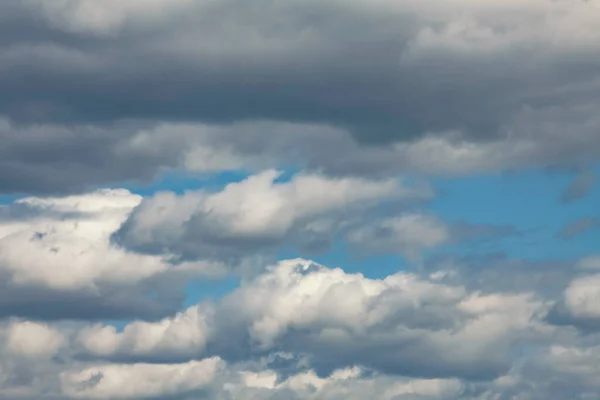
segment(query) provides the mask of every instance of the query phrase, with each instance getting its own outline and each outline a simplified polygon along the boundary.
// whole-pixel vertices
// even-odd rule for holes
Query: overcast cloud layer
[[[0,2],[0,400],[144,399],[153,400],[552,400],[600,398],[600,212],[588,204],[597,198],[600,152],[600,0],[4,0]]]
[[[161,0],[124,2],[8,0],[0,4],[0,87],[1,187],[4,192],[61,192],[129,180],[147,180],[165,168],[181,167],[197,170],[277,167],[283,162],[339,174],[394,174],[404,170],[440,174],[459,174],[524,167],[584,165],[598,157],[598,85],[600,58],[598,51],[600,7],[596,1],[565,0],[489,1],[339,1],[335,0],[274,2],[266,0],[237,1]],[[575,198],[581,189],[573,188],[564,200]]]

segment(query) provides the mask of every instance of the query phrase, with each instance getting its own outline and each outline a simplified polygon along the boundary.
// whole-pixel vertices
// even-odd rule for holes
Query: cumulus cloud
[[[194,276],[217,274],[223,270],[219,265],[204,262],[186,263],[174,266],[167,260],[160,257],[131,253],[112,245],[109,238],[142,199],[124,190],[101,190],[84,195],[50,198],[24,198],[1,208],[5,217],[0,220],[0,274],[3,278],[0,295],[0,315],[49,319],[60,318],[122,318],[139,316],[154,318],[173,313],[183,301],[183,285],[186,280]]]
[[[529,320],[539,305],[528,295],[487,295],[466,292],[461,286],[450,286],[422,279],[410,273],[398,273],[381,280],[366,279],[361,275],[346,274],[340,269],[329,269],[300,260],[283,262],[255,280],[229,295],[223,301],[223,314],[228,316],[223,322],[230,332],[234,331],[237,319],[243,321],[247,333],[237,340],[254,342],[257,350],[277,348],[313,355],[324,368],[346,364],[359,364],[391,373],[435,377],[468,376],[473,377],[494,375],[506,368],[505,354],[497,349],[510,345],[511,339],[524,335],[530,327]],[[228,345],[224,342],[215,344],[226,350]]]
[[[590,330],[594,331],[600,329],[600,308],[597,303],[600,296],[600,290],[597,289],[600,282],[600,274],[594,273],[584,273],[572,280],[564,291],[562,299],[557,304],[550,315],[550,321],[560,324],[570,324],[578,327],[585,331]]]
[[[182,364],[133,364],[129,365],[115,364],[98,365],[82,370],[64,371],[60,377],[63,393],[69,398],[98,399],[107,399],[168,398],[172,396],[181,396],[201,391],[212,383],[219,371],[221,364],[219,358],[213,358]]]
[[[21,380],[0,381],[0,398],[32,398],[43,389],[53,399],[81,398],[190,399],[199,396],[221,400],[248,396],[258,399],[358,399],[373,396],[391,400],[399,398],[436,400],[485,399],[516,395],[533,399],[553,398],[554,393],[592,393],[596,388],[592,363],[596,347],[594,337],[583,338],[567,328],[549,325],[543,321],[547,304],[531,293],[491,293],[443,282],[439,277],[400,272],[382,279],[370,279],[302,259],[282,261],[253,278],[215,304],[202,304],[158,322],[131,322],[120,331],[102,325],[63,327],[18,320],[0,329],[4,345],[0,365],[6,376],[21,376]],[[36,374],[26,390],[15,356],[28,363],[34,358],[39,365],[19,364],[30,374]],[[589,259],[580,262],[581,271],[589,271],[594,262]],[[575,278],[569,287],[579,287],[579,280]],[[27,344],[34,335],[40,340]]]
[[[347,274],[339,269],[330,269],[306,260],[284,260],[229,294],[210,312],[198,315],[199,309],[192,308],[174,318],[157,323],[132,323],[121,334],[109,327],[95,327],[82,333],[82,348],[90,354],[116,359],[137,355],[137,359],[160,359],[168,349],[174,359],[197,357],[201,354],[217,354],[230,360],[239,360],[252,354],[256,357],[276,351],[306,354],[314,365],[329,371],[349,366],[358,365],[393,374],[435,378],[466,377],[480,379],[500,374],[511,365],[506,353],[515,341],[523,340],[535,331],[535,325],[529,322],[542,307],[530,294],[508,295],[487,295],[421,278],[410,273],[398,273],[381,280],[368,279],[359,274]]]
[[[37,359],[49,357],[55,354],[65,341],[64,335],[56,329],[48,325],[29,321],[14,321],[2,330],[5,337],[5,351],[12,356],[20,356]]]
[[[361,399],[371,395],[377,391],[379,398],[389,400],[399,398],[432,399],[457,399],[463,392],[465,384],[459,380],[427,379],[396,379],[385,376],[367,377],[363,376],[361,369],[355,367],[337,370],[327,377],[320,377],[312,370],[293,375],[283,380],[279,380],[276,372],[267,370],[259,373],[245,372],[241,373],[243,384],[231,387],[230,392],[237,396],[250,393],[267,396],[269,392],[276,396],[286,396],[293,399],[307,398],[312,399]]]
[[[428,186],[409,186],[396,179],[390,179],[373,181],[360,178],[333,178],[312,174],[296,174],[288,181],[278,182],[279,171],[267,170],[242,181],[228,184],[223,190],[211,193],[204,191],[190,191],[182,195],[176,195],[170,192],[159,193],[141,203],[114,236],[116,242],[128,248],[151,253],[167,252],[180,255],[184,258],[233,259],[275,249],[286,242],[303,247],[327,247],[334,231],[349,218],[354,218],[374,207],[384,203],[421,200],[429,199],[434,193]]]
[[[89,354],[98,357],[139,360],[144,359],[155,361],[159,360],[172,361],[178,359],[188,359],[203,354],[206,344],[209,327],[206,320],[210,317],[210,311],[198,306],[194,306],[171,318],[167,318],[155,323],[137,321],[125,326],[123,332],[117,332],[113,326],[96,325],[85,329],[79,333],[77,341],[81,347]]]

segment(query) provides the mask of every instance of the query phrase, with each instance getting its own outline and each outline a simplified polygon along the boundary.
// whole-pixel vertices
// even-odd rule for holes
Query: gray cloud
[[[463,285],[470,290],[480,290],[486,293],[535,293],[542,298],[551,301],[559,297],[571,281],[578,273],[576,260],[554,260],[550,259],[532,260],[510,258],[501,252],[496,254],[472,255],[460,257],[453,255],[441,254],[427,260],[422,267],[423,273],[437,277],[442,282],[449,284],[458,284]]]
[[[273,8],[266,0],[209,2],[180,0],[176,3],[155,0],[151,7],[135,1],[122,5],[110,2],[93,4],[86,0],[54,2],[8,0],[0,5],[3,18],[0,46],[0,109],[13,126],[2,125],[0,189],[4,192],[70,191],[122,180],[150,179],[163,168],[179,167],[189,148],[183,142],[164,140],[145,153],[128,152],[123,147],[135,130],[128,121],[142,121],[146,124],[187,122],[223,126],[251,121],[293,123],[309,131],[316,126],[326,127],[319,132],[309,132],[299,150],[293,150],[298,140],[287,134],[255,140],[257,133],[238,128],[229,149],[222,141],[210,142],[198,158],[205,160],[214,148],[252,157],[309,163],[316,169],[346,174],[360,172],[394,173],[408,169],[429,173],[463,173],[536,166],[585,164],[599,156],[597,78],[598,8],[589,2],[564,3],[545,0],[530,1],[517,13],[503,2],[475,3],[457,0],[433,6],[428,2],[387,2],[290,1]],[[232,159],[225,157],[220,165],[231,165]],[[242,166],[251,159],[241,157]]]
[[[596,178],[593,172],[585,170],[576,175],[570,183],[563,191],[561,195],[561,201],[564,203],[570,203],[586,196],[592,189],[595,183]]]
[[[437,218],[433,215],[421,212],[413,212],[390,216],[378,220],[362,221],[350,227],[346,230],[347,239],[358,252],[376,254],[401,254],[412,262],[421,262],[421,252],[442,246],[457,245],[473,245],[479,247],[497,240],[521,235],[522,233],[512,226],[499,226],[487,224],[472,224],[464,221],[452,223],[447,223]]]
[[[458,0],[439,6],[434,13],[428,4],[413,2],[394,4],[382,0],[369,3],[305,2],[292,1],[274,8],[263,0],[210,3],[186,0],[168,8],[163,1],[150,8],[134,2],[127,6],[93,5],[81,0],[49,6],[40,1],[6,2],[3,11],[17,21],[7,28],[10,45],[3,48],[3,108],[16,120],[112,120],[124,118],[197,119],[220,122],[258,118],[275,120],[317,122],[349,127],[363,140],[387,140],[397,137],[414,137],[429,131],[463,130],[471,135],[489,137],[505,134],[503,125],[513,122],[525,107],[553,112],[594,104],[593,89],[586,85],[598,75],[592,63],[598,59],[591,42],[599,34],[592,23],[597,9],[585,2],[568,5],[546,1],[531,2],[519,17],[500,3],[477,5]],[[566,28],[584,25],[590,31],[587,37],[574,37]],[[559,23],[565,27],[553,42],[543,36]],[[531,61],[526,67],[519,61],[525,53]],[[577,51],[580,56],[567,63],[562,61]]]
[[[116,126],[95,127],[87,125],[72,126],[44,125],[34,125],[24,126],[16,125],[4,119],[0,119],[0,191],[4,193],[36,193],[51,194],[78,191],[125,181],[150,181],[162,168],[176,165],[179,154],[178,149],[162,144],[159,151],[130,148],[127,144],[129,139],[136,133],[143,132],[144,124],[120,124]]]
[[[556,237],[563,239],[571,239],[577,236],[584,234],[589,231],[594,229],[600,227],[600,219],[595,217],[585,217],[570,222],[566,224],[562,227],[560,231],[556,233]]]

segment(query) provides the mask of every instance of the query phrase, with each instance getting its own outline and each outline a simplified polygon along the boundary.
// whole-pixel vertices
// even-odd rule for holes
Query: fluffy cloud
[[[0,398],[33,398],[42,390],[53,399],[92,398],[159,398],[190,399],[199,396],[219,400],[246,397],[258,399],[358,399],[376,395],[384,399],[477,400],[515,396],[536,400],[559,395],[592,393],[597,388],[592,362],[596,349],[596,337],[582,338],[570,329],[543,323],[546,305],[527,293],[497,294],[469,290],[463,286],[442,283],[438,276],[428,277],[402,271],[379,281],[325,267],[307,260],[298,259],[283,261],[248,281],[216,304],[202,304],[158,322],[133,322],[120,331],[99,325],[68,328],[16,320],[0,329],[5,344],[0,365],[6,375],[22,378],[0,382]],[[28,387],[23,386],[24,370],[35,374]],[[584,259],[579,265],[588,271],[595,263]],[[13,363],[19,357],[27,364],[36,359],[39,365]],[[569,286],[580,285],[576,278]],[[27,343],[34,336],[41,340]]]
[[[349,218],[356,218],[375,206],[385,202],[390,203],[429,199],[433,193],[429,187],[410,187],[395,179],[375,181],[356,178],[344,178],[334,179],[312,174],[296,174],[288,181],[276,182],[280,172],[268,170],[241,181],[228,184],[222,191],[211,193],[203,191],[191,191],[179,196],[169,192],[159,193],[141,203],[114,236],[115,241],[126,247],[151,253],[164,252],[178,254],[185,258],[237,258],[267,250],[272,250],[287,242],[303,247],[327,247],[334,231]]]
[[[458,377],[489,377],[503,372],[510,364],[507,354],[514,341],[525,339],[535,331],[535,324],[528,322],[542,306],[529,295],[488,295],[466,292],[463,287],[446,285],[424,279],[409,273],[398,273],[383,280],[368,279],[359,274],[347,274],[339,269],[330,269],[305,260],[287,260],[279,263],[226,296],[212,311],[192,308],[174,318],[151,324],[135,322],[119,333],[109,327],[98,327],[82,332],[80,342],[87,353],[119,360],[135,355],[137,359],[161,359],[167,350],[174,359],[196,357],[206,351],[235,361],[252,354],[256,356],[278,350],[307,355],[315,365],[328,370],[355,365],[360,365],[389,373],[439,378]]]
[[[57,318],[119,318],[132,317],[155,318],[175,311],[183,299],[182,286],[189,277],[219,273],[219,265],[200,262],[174,266],[162,258],[128,252],[111,244],[110,237],[142,199],[124,190],[101,190],[86,195],[55,198],[24,198],[2,208],[3,217],[0,221],[0,273],[2,277],[0,300],[0,315],[19,316],[50,319]]]
[[[400,398],[431,399],[458,399],[464,389],[464,383],[458,380],[426,379],[396,379],[384,376],[364,377],[361,370],[355,367],[335,371],[327,377],[320,377],[311,370],[293,375],[283,380],[279,380],[276,372],[267,370],[259,373],[245,372],[241,373],[243,385],[232,386],[229,390],[235,397],[253,392],[264,398],[269,396],[269,392],[276,396],[285,396],[289,398],[328,399],[334,400],[349,399],[360,399],[370,396],[375,393],[382,399],[388,400]]]
[[[125,359],[144,359],[156,361],[161,360],[172,361],[178,359],[188,359],[201,355],[205,349],[208,333],[207,319],[210,315],[207,310],[194,306],[171,318],[167,318],[155,323],[137,321],[125,326],[124,331],[118,333],[114,327],[98,325],[85,329],[78,335],[79,346],[89,354],[98,357]]]
[[[219,358],[213,358],[181,364],[143,364],[121,365],[117,364],[99,365],[82,370],[66,371],[62,373],[60,377],[63,393],[69,398],[98,399],[109,399],[166,398],[200,392],[214,381],[221,366]]]
[[[4,337],[5,345],[4,351],[9,355],[16,356],[20,356],[37,359],[49,357],[54,355],[65,341],[65,338],[61,332],[47,325],[28,321],[13,321],[6,326],[2,331]]]
[[[597,301],[600,297],[600,290],[597,288],[600,283],[600,274],[589,271],[582,273],[570,282],[564,291],[562,299],[557,305],[550,316],[550,320],[559,323],[572,324],[584,330],[596,330],[600,329],[600,308]]]
[[[259,278],[227,296],[221,306],[222,320],[216,322],[224,325],[228,332],[234,332],[235,328],[247,330],[245,334],[235,340],[252,342],[258,351],[275,348],[314,355],[316,363],[326,368],[349,364],[359,364],[391,373],[434,377],[467,376],[473,377],[494,375],[506,368],[506,353],[498,350],[509,348],[513,339],[527,335],[527,331],[532,328],[529,322],[539,306],[529,295],[487,295],[466,292],[461,286],[449,286],[422,279],[409,273],[398,273],[381,280],[366,279],[361,275],[346,274],[340,269],[328,269],[302,260],[281,263]],[[226,351],[227,341],[218,341],[215,345]]]

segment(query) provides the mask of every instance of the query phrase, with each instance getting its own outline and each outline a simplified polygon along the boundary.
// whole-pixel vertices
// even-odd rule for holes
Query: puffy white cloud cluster
[[[419,263],[419,268],[376,279],[319,264],[306,259],[292,259],[266,264],[247,275],[239,265],[209,260],[235,253],[243,258],[301,240],[320,226],[327,235],[339,234],[353,246],[369,251],[402,253],[411,260],[425,250],[471,236],[505,229],[483,225],[447,224],[430,214],[405,210],[402,206],[432,197],[432,190],[426,185],[403,184],[399,179],[333,178],[304,172],[282,179],[277,171],[269,170],[214,190],[197,190],[178,195],[164,192],[145,199],[126,190],[101,190],[62,197],[24,197],[0,208],[0,271],[4,277],[0,305],[4,318],[0,328],[0,398],[157,398],[192,399],[273,398],[356,399],[376,395],[386,399],[486,399],[513,396],[535,399],[559,393],[586,393],[596,389],[590,363],[596,348],[600,314],[594,307],[597,260],[591,256],[574,265],[525,266],[504,260],[483,260],[477,270],[460,266],[460,262]],[[179,312],[188,282],[199,277],[224,273],[228,269],[244,276],[241,285],[219,300],[202,302]],[[119,328],[100,321],[109,319],[132,320]],[[154,245],[141,253],[131,250],[142,244]],[[543,383],[550,379],[563,385]],[[584,340],[576,332],[588,333]],[[196,252],[185,254],[186,246]]]
[[[118,332],[113,327],[97,325],[68,327],[16,320],[1,328],[4,358],[1,366],[7,374],[39,373],[28,390],[17,381],[0,382],[0,395],[9,398],[30,398],[32,391],[44,389],[57,398],[129,399],[172,398],[184,399],[202,396],[213,399],[247,398],[266,399],[275,398],[356,399],[377,395],[384,399],[486,399],[514,395],[533,399],[552,398],[553,393],[588,393],[598,388],[592,365],[597,345],[583,342],[566,329],[543,322],[547,306],[532,293],[510,294],[471,292],[464,287],[440,283],[437,279],[401,272],[380,280],[325,267],[307,260],[283,260],[242,285],[219,302],[201,304],[158,322],[133,321]],[[38,363],[36,371],[25,363]]]
[[[274,170],[267,170],[239,182],[230,183],[220,192],[190,191],[178,196],[168,191],[159,193],[141,203],[134,211],[115,236],[117,241],[126,247],[151,253],[172,252],[185,258],[226,259],[237,258],[275,249],[287,242],[307,250],[319,250],[328,247],[334,233],[369,211],[383,203],[392,203],[427,200],[433,196],[433,190],[425,185],[410,187],[398,179],[372,180],[357,178],[329,178],[325,176],[301,173],[294,175],[289,181],[279,182],[275,181],[282,173]]]
[[[88,194],[54,198],[23,198],[0,208],[0,275],[3,279],[0,285],[0,315],[53,319],[58,317],[87,319],[132,317],[141,316],[148,318],[171,314],[179,307],[183,298],[182,286],[190,277],[222,273],[223,269],[220,265],[206,262],[184,263],[174,267],[165,257],[137,254],[111,244],[111,236],[140,202],[142,198],[125,190],[100,190]]]

